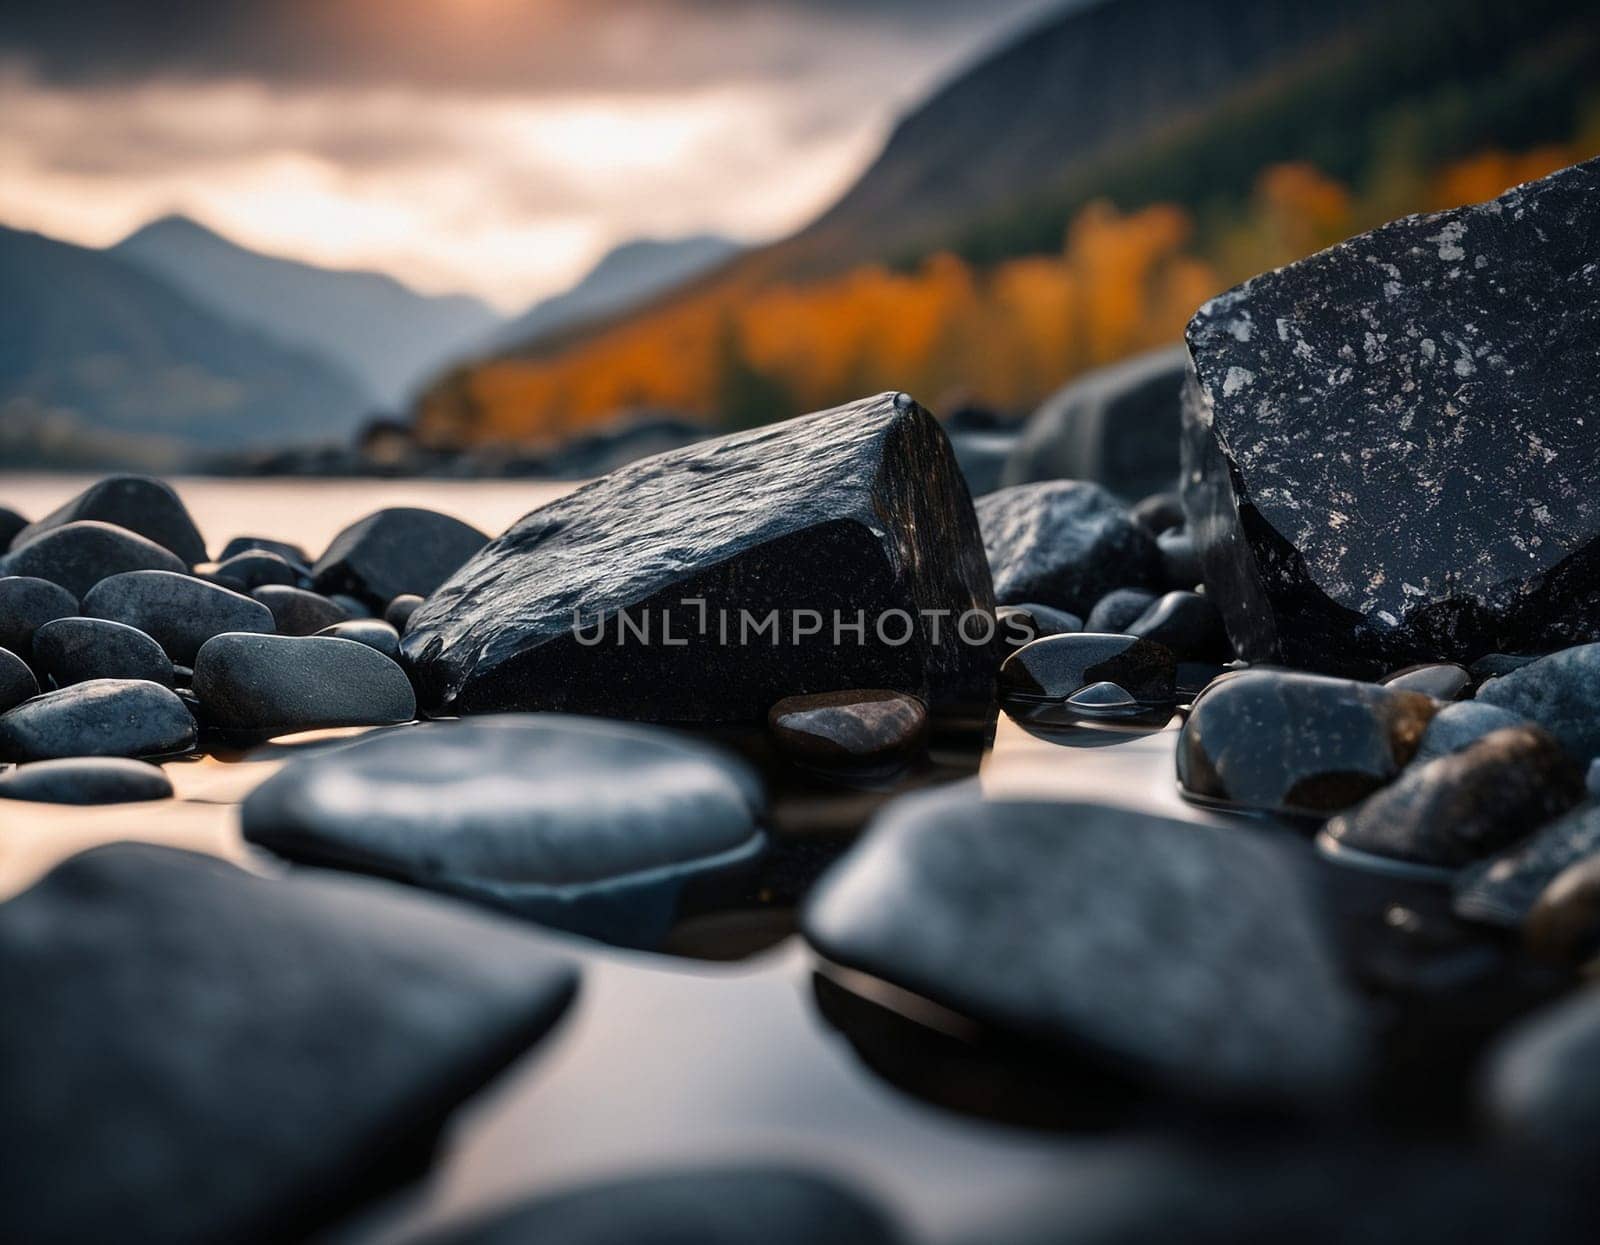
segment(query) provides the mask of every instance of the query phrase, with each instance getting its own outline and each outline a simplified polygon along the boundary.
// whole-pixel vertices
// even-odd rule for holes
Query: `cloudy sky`
[[[332,265],[381,267],[426,290],[469,289],[511,309],[566,283],[610,245],[627,237],[717,230],[755,241],[795,228],[838,193],[876,152],[895,116],[965,61],[1061,0],[273,0],[7,0],[0,24],[0,222],[98,246],[167,211],[183,211],[249,245]]]

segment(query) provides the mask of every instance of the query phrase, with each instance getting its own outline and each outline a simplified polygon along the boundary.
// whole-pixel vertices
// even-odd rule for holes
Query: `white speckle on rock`
[[[1231,366],[1224,379],[1223,388],[1223,396],[1231,397],[1253,384],[1255,379],[1254,373],[1246,369],[1236,366]]]
[[[1466,232],[1466,224],[1458,220],[1448,222],[1443,226],[1438,234],[1428,237],[1428,241],[1436,243],[1438,247],[1438,259],[1448,262],[1465,260],[1465,253],[1460,243]]]

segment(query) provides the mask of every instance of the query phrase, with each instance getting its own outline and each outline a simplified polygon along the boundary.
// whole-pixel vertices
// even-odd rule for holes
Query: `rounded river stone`
[[[415,695],[405,673],[396,663],[368,645],[342,638],[228,633],[208,639],[197,655],[192,685],[202,704],[207,724],[225,731],[269,734],[340,726],[383,725],[409,721],[416,715]]]
[[[0,715],[0,760],[30,761],[79,756],[164,756],[189,751],[196,743],[196,722],[174,691],[150,681],[98,678],[35,697]]]
[[[32,637],[39,626],[51,620],[76,615],[79,605],[77,598],[59,585],[46,579],[26,576],[0,576],[0,646],[27,660],[32,651]]]
[[[0,775],[0,798],[70,805],[94,805],[143,801],[167,798],[173,795],[173,785],[160,767],[142,761],[116,757],[73,757],[22,764]]]
[[[35,662],[41,672],[61,687],[97,678],[143,679],[173,687],[175,667],[158,642],[148,634],[124,623],[99,618],[69,617],[48,621],[35,632],[33,644]]]
[[[186,574],[188,567],[181,559],[161,545],[125,529],[101,522],[85,520],[46,530],[0,560],[0,574],[38,577],[58,584],[80,600],[101,580],[127,571],[153,570]]]
[[[83,600],[83,614],[123,622],[152,636],[176,664],[193,665],[200,647],[211,637],[227,632],[273,632],[275,623],[268,607],[250,597],[185,574],[160,571],[136,571],[111,577],[98,583]]]

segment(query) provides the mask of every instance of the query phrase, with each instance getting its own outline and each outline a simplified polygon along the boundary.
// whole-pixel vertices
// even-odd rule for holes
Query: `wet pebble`
[[[1083,620],[1076,615],[1035,603],[1025,603],[1020,605],[1000,606],[995,611],[998,638],[1004,651],[1008,653],[1033,640],[1053,635],[1075,633],[1084,630]]]
[[[38,627],[49,620],[76,615],[79,604],[77,598],[61,586],[46,579],[24,576],[0,576],[0,646],[26,659],[32,653],[32,637]]]
[[[254,599],[267,606],[271,612],[277,633],[290,636],[308,636],[350,618],[350,612],[337,603],[315,592],[282,585],[268,585],[254,590],[251,594]]]
[[[478,530],[451,517],[425,509],[393,508],[377,511],[340,532],[313,566],[314,587],[323,594],[348,593],[374,608],[382,608],[400,593],[430,594],[484,546],[489,538]]]
[[[201,646],[211,637],[228,632],[271,633],[275,627],[270,609],[252,598],[186,574],[157,571],[136,571],[110,577],[97,584],[84,599],[82,608],[84,615],[122,622],[152,636],[176,664],[192,665]]]
[[[36,667],[59,687],[101,678],[149,680],[171,688],[175,683],[174,665],[155,638],[130,625],[106,619],[86,617],[64,617],[43,624],[34,634],[33,648]]]
[[[355,618],[335,623],[314,634],[349,640],[364,644],[396,662],[400,662],[400,650],[399,635],[395,628],[384,621],[368,618]]]
[[[415,593],[403,593],[391,599],[384,611],[383,619],[403,635],[411,616],[423,603],[425,598]]]
[[[216,564],[214,574],[239,591],[248,592],[267,585],[295,586],[300,582],[301,572],[279,555],[263,550],[245,550]]]
[[[901,761],[919,748],[927,730],[927,710],[917,698],[889,690],[863,689],[789,697],[776,703],[768,714],[768,727],[776,743],[787,756],[805,763],[826,766],[876,765]]]
[[[100,581],[120,573],[147,570],[187,574],[188,565],[166,548],[130,531],[101,522],[88,520],[49,528],[0,559],[0,574],[38,577],[56,583],[80,600]]]
[[[173,794],[172,784],[161,768],[143,761],[117,757],[73,757],[19,765],[0,775],[0,798],[70,805],[94,805],[144,801],[168,798]]]
[[[1135,588],[1118,588],[1102,596],[1095,604],[1085,621],[1084,631],[1113,634],[1125,632],[1128,626],[1145,614],[1158,599],[1154,592]]]
[[[1530,826],[1531,836],[1500,854],[1465,871],[1455,881],[1453,904],[1454,911],[1464,919],[1511,928],[1521,925],[1543,893],[1565,869],[1591,855],[1600,853],[1600,804],[1587,801],[1541,827]]]
[[[196,722],[172,690],[143,680],[97,679],[39,695],[0,715],[0,759],[22,762],[80,756],[153,757],[187,752],[196,745]]]
[[[329,727],[392,724],[411,720],[415,715],[415,695],[402,668],[372,647],[351,640],[316,636],[290,636],[232,633],[214,636],[202,646],[196,660],[193,683],[209,725],[228,732],[274,734]]]
[[[1471,692],[1473,680],[1467,670],[1458,665],[1447,663],[1436,663],[1409,666],[1387,675],[1380,681],[1383,686],[1422,693],[1447,702],[1457,701]]]
[[[1044,638],[1019,649],[1003,662],[998,681],[1002,705],[1015,719],[1043,725],[1071,725],[1085,721],[1125,721],[1131,724],[1161,725],[1171,717],[1175,702],[1176,665],[1170,650],[1157,643],[1124,635],[1084,633]],[[1121,695],[1112,694],[1102,687],[1086,696],[1079,695],[1095,685],[1113,685]]]
[[[7,649],[0,647],[0,714],[38,694],[39,686],[32,669],[18,656]]]
[[[171,487],[157,478],[135,475],[113,475],[100,479],[66,503],[19,534],[15,542],[17,548],[43,534],[80,521],[97,521],[130,531],[170,551],[182,562],[185,569],[207,559],[204,541],[182,501]]]
[[[1206,596],[1188,591],[1174,591],[1167,593],[1151,604],[1145,612],[1123,629],[1124,633],[1165,645],[1181,661],[1225,661],[1232,655],[1221,616],[1216,607]]]
[[[1587,644],[1553,653],[1484,683],[1477,692],[1477,701],[1511,711],[1540,725],[1557,738],[1576,759],[1585,763],[1600,754],[1600,644]]]

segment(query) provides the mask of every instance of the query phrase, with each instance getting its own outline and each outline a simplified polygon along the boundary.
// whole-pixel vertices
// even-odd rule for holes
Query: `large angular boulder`
[[[397,595],[411,593],[427,596],[484,546],[488,538],[478,530],[450,516],[423,509],[402,507],[380,510],[340,531],[311,570],[317,591],[326,595],[344,593],[380,610]]]
[[[784,696],[866,686],[910,693],[936,709],[986,701],[994,670],[991,619],[962,617],[993,613],[993,593],[976,520],[946,437],[931,415],[905,394],[883,394],[847,406],[641,460],[530,514],[479,553],[411,616],[403,643],[424,710],[436,714],[543,708],[661,721],[759,721]]]
[[[1203,306],[1188,327],[1194,375],[1185,395],[1183,497],[1208,582],[1240,656],[1346,673],[1378,673],[1412,661],[1473,659],[1489,652],[1538,652],[1600,637],[1600,444],[1593,421],[1600,404],[1600,271],[1593,244],[1600,211],[1600,160],[1527,184],[1483,205],[1400,220],[1240,286]]]

